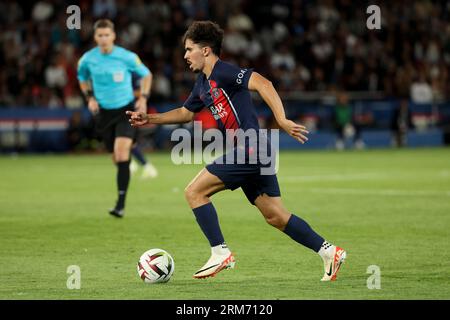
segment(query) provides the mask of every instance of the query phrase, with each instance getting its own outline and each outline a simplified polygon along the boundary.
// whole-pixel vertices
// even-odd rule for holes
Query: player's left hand
[[[305,135],[309,133],[305,126],[296,123],[290,120],[286,119],[285,120],[278,124],[291,136],[301,143],[304,144],[308,139]]]
[[[146,113],[147,109],[147,100],[146,98],[141,96],[136,100],[135,107],[135,111],[137,112],[141,112]]]

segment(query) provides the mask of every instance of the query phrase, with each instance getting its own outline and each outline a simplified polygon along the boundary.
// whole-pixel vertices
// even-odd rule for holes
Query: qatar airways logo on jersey
[[[226,118],[228,115],[228,113],[222,103],[218,103],[217,105],[211,105],[209,108],[215,120],[219,120],[222,118]]]
[[[209,106],[209,108],[215,120],[219,120],[227,117],[228,113],[225,108],[224,103],[219,101],[223,101],[223,94],[220,88],[217,88],[217,83],[213,80],[209,80],[211,88],[210,93],[210,94],[214,102],[213,104]]]

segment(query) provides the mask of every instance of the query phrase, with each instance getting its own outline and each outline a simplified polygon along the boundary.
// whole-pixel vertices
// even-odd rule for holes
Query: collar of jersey
[[[211,78],[213,75],[217,65],[220,64],[218,63],[222,61],[219,59],[218,59],[214,65],[210,75],[207,79],[208,81],[212,79]]]

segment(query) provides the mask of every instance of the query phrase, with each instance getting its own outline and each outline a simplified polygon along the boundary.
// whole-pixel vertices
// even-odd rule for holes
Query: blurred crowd
[[[183,102],[189,93],[195,77],[186,67],[181,37],[192,20],[210,19],[218,22],[226,31],[223,46],[223,59],[230,60],[244,67],[255,67],[261,73],[270,78],[280,92],[349,91],[382,92],[385,97],[407,98],[418,103],[449,100],[450,34],[450,2],[426,0],[410,1],[374,1],[326,0],[307,1],[297,0],[237,0],[219,1],[197,0],[99,0],[85,1],[43,0],[34,2],[0,1],[0,106],[31,106],[77,109],[84,106],[76,77],[77,61],[84,52],[94,46],[92,25],[98,18],[108,18],[114,21],[118,38],[117,43],[137,53],[153,73],[152,102],[168,101]],[[69,30],[66,25],[66,8],[75,2],[81,9],[81,30]],[[381,30],[368,30],[365,24],[369,15],[365,12],[369,4],[378,4],[381,9]]]

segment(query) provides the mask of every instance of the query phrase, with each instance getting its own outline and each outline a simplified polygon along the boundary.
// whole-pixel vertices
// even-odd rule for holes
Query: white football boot
[[[234,256],[225,244],[219,245],[211,248],[211,256],[205,265],[196,272],[192,277],[199,279],[210,277],[214,277],[218,273],[224,269],[234,268],[235,262]]]
[[[153,178],[157,177],[158,173],[157,169],[149,162],[145,165],[144,164],[143,171],[141,177],[142,179]]]
[[[337,273],[344,262],[347,255],[346,251],[339,247],[333,245],[327,244],[328,247],[326,247],[322,256],[324,263],[324,273],[323,277],[320,281],[336,281]]]

